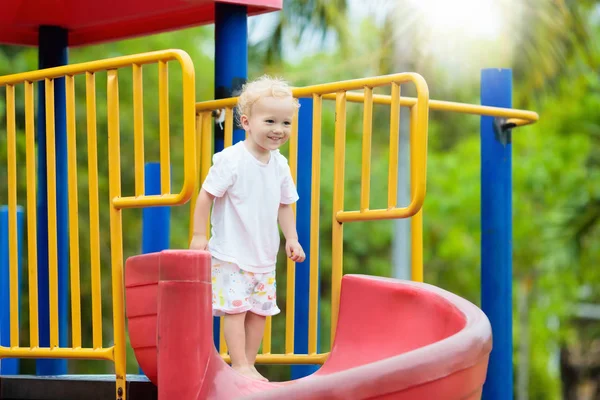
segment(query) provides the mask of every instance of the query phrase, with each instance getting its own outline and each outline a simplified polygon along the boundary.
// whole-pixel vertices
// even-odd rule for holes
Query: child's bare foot
[[[252,366],[248,365],[243,365],[239,366],[237,365],[231,367],[241,374],[253,379],[258,379],[256,375]]]
[[[268,382],[269,380],[261,374],[260,373],[256,368],[253,364],[251,367],[252,368],[257,380]]]

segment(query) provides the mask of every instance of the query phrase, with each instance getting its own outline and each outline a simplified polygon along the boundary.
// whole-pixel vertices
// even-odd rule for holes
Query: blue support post
[[[10,305],[9,242],[9,215],[8,206],[1,206],[0,209],[0,345],[6,347],[10,347]],[[23,222],[23,211],[22,207],[18,206],[17,211],[17,236],[18,250],[17,254],[19,271],[18,276],[18,284],[20,293],[21,279],[21,265]],[[4,359],[0,361],[0,375],[19,375],[20,359]]]
[[[231,97],[240,90],[247,79],[248,61],[248,39],[247,6],[215,2],[215,99]],[[224,131],[218,124],[215,130],[215,152],[222,150],[224,145]],[[241,127],[236,126],[233,133],[233,143],[244,140],[245,134]]]
[[[300,107],[298,119],[298,154],[302,155],[298,159],[297,187],[300,199],[297,204],[296,216],[298,236],[306,255],[304,266],[296,268],[294,332],[294,353],[299,354],[308,354],[308,332],[309,310],[310,264],[310,227],[311,205],[312,165],[312,143],[313,139],[312,130],[313,100],[302,98],[300,102]],[[318,370],[319,365],[292,365],[291,370],[291,379],[298,379],[309,375]]]
[[[162,251],[170,247],[170,224],[171,208],[166,206],[161,207],[150,207],[142,209],[142,253],[144,254]],[[145,195],[156,195],[161,194],[161,185],[160,162],[145,163]],[[139,373],[144,374],[140,366]]]
[[[240,90],[247,78],[248,52],[248,29],[247,6],[225,3],[215,2],[215,99],[231,97],[236,92]],[[215,130],[215,153],[221,151],[224,146],[224,130],[216,123]],[[214,342],[218,349],[220,334],[219,317],[214,317]],[[233,143],[244,140],[245,134],[241,128],[236,126],[233,133]]]
[[[59,345],[67,346],[68,290],[68,262],[69,250],[68,227],[68,193],[66,131],[66,107],[64,78],[54,80],[55,128],[57,208],[57,231],[49,234],[57,235],[58,269]],[[46,136],[45,93],[44,80],[38,83],[38,116],[37,125],[38,155],[38,201],[37,206],[38,276],[39,312],[39,338],[41,347],[49,347],[49,294],[48,271],[48,213],[46,155]],[[68,33],[66,29],[54,26],[41,26],[39,32],[39,69],[66,65],[68,61]],[[67,373],[67,361],[63,359],[38,359],[36,371],[37,375],[59,375]]]
[[[482,309],[491,321],[494,345],[491,353],[483,395],[484,400],[504,400],[513,398],[512,290],[512,150],[510,130],[497,129],[503,122],[484,115],[481,119],[481,286]],[[483,69],[481,75],[481,105],[512,108],[512,71],[508,69]]]
[[[150,207],[142,209],[142,253],[145,254],[154,252],[158,252],[170,248],[170,222],[171,208],[166,205],[161,207]],[[161,195],[160,163],[155,162],[153,163],[146,163],[145,168],[145,195]]]

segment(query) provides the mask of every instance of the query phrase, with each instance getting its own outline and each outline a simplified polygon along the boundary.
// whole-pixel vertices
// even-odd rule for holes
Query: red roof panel
[[[206,24],[214,22],[214,0],[102,0],[98,1],[82,0],[13,0],[6,1],[0,14],[0,43],[8,44],[37,46],[38,42],[38,30],[40,25],[52,25],[66,28],[69,32],[69,46],[71,47],[118,40]],[[282,9],[282,0],[222,0],[218,2],[247,5],[249,16]]]

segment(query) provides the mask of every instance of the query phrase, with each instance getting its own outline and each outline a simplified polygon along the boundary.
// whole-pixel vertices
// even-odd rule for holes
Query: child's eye
[[[273,121],[275,120],[270,119],[267,119],[265,122],[270,124],[275,122]]]
[[[291,124],[291,122],[287,121],[285,121],[284,124],[286,126],[290,126]]]

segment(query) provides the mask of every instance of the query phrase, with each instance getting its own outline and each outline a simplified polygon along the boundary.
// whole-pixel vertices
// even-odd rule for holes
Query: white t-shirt
[[[208,249],[212,256],[218,259],[234,263],[244,270],[256,273],[265,273],[275,270],[276,258],[280,242],[278,223],[278,213],[280,204],[290,204],[296,202],[299,197],[286,159],[278,150],[272,151],[269,162],[265,164],[256,159],[249,151],[243,141],[235,144],[214,155],[212,165],[202,186],[206,191],[215,196],[211,219],[212,226]]]

